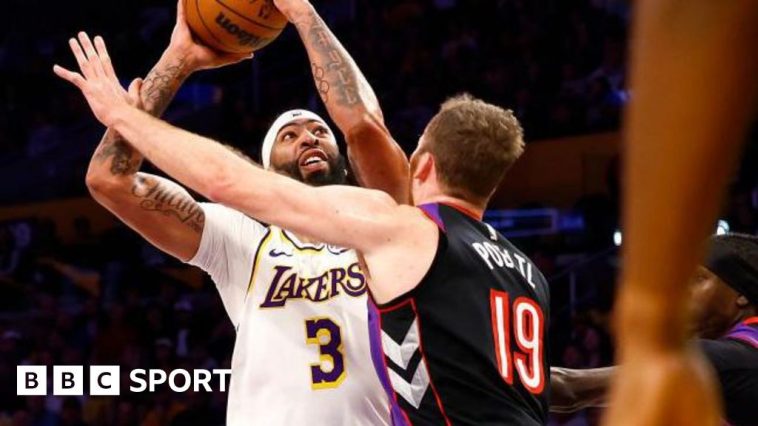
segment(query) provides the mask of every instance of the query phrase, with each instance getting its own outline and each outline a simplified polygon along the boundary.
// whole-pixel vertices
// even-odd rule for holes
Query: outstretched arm
[[[184,188],[169,180],[152,174],[138,173],[144,158],[118,132],[108,129],[92,157],[87,174],[87,185],[94,199],[160,249],[182,260],[189,260],[197,250],[204,224],[204,212]],[[243,60],[246,56],[218,54],[194,42],[184,18],[183,1],[179,0],[176,23],[168,47],[140,86],[133,88],[139,91],[139,107],[150,115],[161,116],[185,79],[195,70],[211,68]]]
[[[130,96],[121,86],[112,67],[103,39],[97,36],[93,45],[86,33],[81,33],[78,41],[71,38],[70,45],[82,73],[75,73],[56,65],[53,70],[58,76],[69,81],[81,90],[93,112],[100,122],[119,134],[160,169],[210,199],[244,212],[258,219],[328,243],[360,249],[367,249],[386,237],[385,230],[387,219],[398,206],[386,193],[345,186],[330,186],[314,188],[284,176],[255,167],[217,142],[172,126],[131,105]]]
[[[116,109],[104,121],[127,139],[135,141],[133,145],[158,167],[174,178],[212,200],[245,213],[263,222],[274,224],[300,234],[331,244],[367,250],[383,238],[388,219],[399,206],[384,192],[346,186],[311,187],[288,177],[264,170],[251,164],[212,140],[172,126],[124,103]]]
[[[550,411],[558,413],[570,413],[586,408],[604,406],[607,402],[611,379],[615,371],[615,367],[611,367],[591,369],[571,369],[552,366],[550,370],[551,378]]]
[[[392,137],[384,123],[382,111],[374,91],[350,55],[307,0],[275,0],[276,5],[297,29],[308,53],[316,87],[330,115],[345,137],[348,150],[348,157],[358,182],[365,187],[382,190],[390,194],[398,203],[407,203],[409,199],[409,169],[407,157]]]

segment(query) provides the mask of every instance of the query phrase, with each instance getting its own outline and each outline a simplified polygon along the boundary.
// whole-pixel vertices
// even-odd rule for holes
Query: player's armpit
[[[367,115],[364,120],[350,130],[346,135],[348,159],[358,182],[363,187],[381,190],[389,194],[398,204],[410,204],[409,187],[410,176],[408,158],[392,137],[384,124]]]
[[[97,186],[91,186],[90,191],[95,199],[125,223],[161,250],[183,261],[187,261],[195,255],[200,243],[205,221],[204,211],[186,190],[174,182],[158,176],[138,172],[133,179],[109,180]]]

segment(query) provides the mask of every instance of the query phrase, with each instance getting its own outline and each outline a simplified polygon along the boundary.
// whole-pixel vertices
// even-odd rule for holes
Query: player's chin
[[[300,165],[299,168],[301,176],[307,181],[312,178],[316,178],[328,175],[330,172],[330,167],[328,162],[323,161],[315,164],[307,165]]]
[[[690,315],[690,319],[688,325],[688,336],[696,338],[715,338],[719,337],[715,331],[713,326],[704,315],[703,312],[698,311],[695,313]]]

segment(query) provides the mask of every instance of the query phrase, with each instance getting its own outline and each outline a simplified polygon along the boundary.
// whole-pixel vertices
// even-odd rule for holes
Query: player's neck
[[[481,221],[484,213],[484,207],[480,205],[455,197],[442,194],[438,194],[416,200],[415,204],[420,205],[434,203],[446,204],[459,209]]]

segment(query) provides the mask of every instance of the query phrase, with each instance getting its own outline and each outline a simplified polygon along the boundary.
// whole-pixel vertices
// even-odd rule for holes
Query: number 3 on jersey
[[[545,373],[543,365],[543,356],[544,316],[540,307],[531,299],[524,297],[517,298],[513,303],[513,311],[511,315],[511,305],[508,293],[491,289],[490,296],[490,302],[494,340],[498,368],[504,380],[509,384],[513,385],[513,365],[518,374],[521,382],[528,391],[534,394],[539,394],[543,392],[545,381]],[[511,350],[510,320],[513,320],[514,337],[519,350]]]
[[[340,327],[329,318],[315,318],[306,320],[305,324],[306,330],[306,343],[319,346],[320,355],[319,358],[320,362],[310,366],[312,379],[311,387],[314,389],[321,389],[336,388],[343,382],[346,376],[344,356]]]

